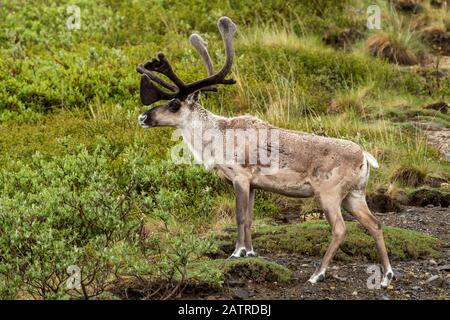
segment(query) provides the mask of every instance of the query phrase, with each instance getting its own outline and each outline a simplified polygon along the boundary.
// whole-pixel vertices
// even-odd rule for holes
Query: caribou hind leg
[[[352,214],[367,230],[375,240],[378,253],[380,259],[383,267],[383,277],[381,283],[381,287],[387,287],[394,276],[394,274],[390,264],[383,236],[382,227],[380,223],[370,211],[366,202],[364,192],[359,190],[355,190],[350,192],[344,200],[343,203],[344,208]]]

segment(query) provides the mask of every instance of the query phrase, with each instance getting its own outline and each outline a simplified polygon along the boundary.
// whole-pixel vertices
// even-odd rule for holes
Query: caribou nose
[[[147,119],[147,115],[145,114],[141,114],[138,118],[139,123],[141,124],[145,124],[145,120]]]

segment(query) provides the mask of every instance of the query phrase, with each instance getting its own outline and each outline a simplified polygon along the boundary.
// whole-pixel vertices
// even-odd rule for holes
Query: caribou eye
[[[170,101],[168,105],[169,109],[169,111],[173,112],[173,113],[177,112],[180,108],[181,107],[181,103],[178,99],[174,99]]]

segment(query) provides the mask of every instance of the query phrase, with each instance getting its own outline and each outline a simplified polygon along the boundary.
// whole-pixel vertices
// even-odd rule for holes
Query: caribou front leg
[[[237,240],[235,250],[229,258],[236,258],[241,257],[246,255],[246,220],[248,220],[248,213],[250,201],[250,184],[247,178],[241,177],[235,177],[233,180],[233,185],[236,197],[236,209],[237,235]]]
[[[327,194],[319,196],[321,206],[325,213],[326,218],[331,227],[332,235],[332,239],[326,252],[318,268],[310,278],[308,281],[313,284],[323,280],[325,277],[325,273],[329,265],[340,245],[346,232],[346,226],[342,216],[341,209],[340,210],[341,203],[340,196],[329,191]]]
[[[257,255],[253,248],[252,244],[251,227],[252,227],[253,215],[254,200],[255,194],[255,189],[251,188],[250,187],[249,199],[249,203],[248,208],[246,214],[246,218],[244,223],[245,235],[245,242],[246,256],[248,257],[252,257],[257,256]]]

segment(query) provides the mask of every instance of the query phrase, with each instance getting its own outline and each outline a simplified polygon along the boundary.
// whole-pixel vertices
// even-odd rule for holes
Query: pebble
[[[355,291],[351,294],[355,296],[359,294],[357,293],[359,292]]]
[[[237,299],[245,299],[249,298],[250,295],[249,292],[243,289],[239,288],[233,290],[234,296]]]
[[[302,264],[301,267],[308,267],[311,265],[307,264]]]
[[[436,268],[440,271],[450,271],[450,264],[446,264],[446,265],[439,266]]]
[[[395,288],[391,285],[390,285],[386,288],[389,290],[393,290]]]
[[[438,275],[434,275],[432,276],[425,281],[425,283],[430,283],[440,278],[440,276]]]
[[[245,286],[245,283],[239,279],[232,279],[227,282],[228,285],[232,287],[241,287]]]
[[[341,277],[337,275],[333,275],[333,279],[334,278],[338,280],[343,282],[347,281],[347,278],[345,277]]]
[[[435,265],[437,265],[437,262],[433,259],[431,259],[429,260],[430,264]]]

